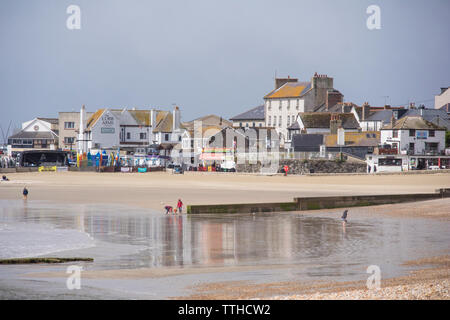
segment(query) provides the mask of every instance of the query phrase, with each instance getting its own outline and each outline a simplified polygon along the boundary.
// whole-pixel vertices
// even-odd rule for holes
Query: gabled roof
[[[255,107],[245,112],[231,118],[229,119],[234,121],[239,120],[265,120],[265,110],[264,105],[260,105],[260,106]]]
[[[305,93],[311,89],[311,82],[287,82],[279,88],[272,91],[263,98],[291,98],[300,97],[305,94]]]
[[[128,110],[128,111],[130,114],[138,124],[139,125],[146,126],[150,126],[150,111],[148,110]]]
[[[89,129],[96,123],[103,113],[104,113],[105,109],[99,109],[90,117],[89,118],[86,123],[86,129]]]
[[[153,127],[153,132],[172,132],[173,130],[173,116],[171,112],[167,111],[158,111],[156,117],[156,124],[154,128]]]
[[[58,118],[48,118],[38,117],[37,119],[48,122],[49,123],[57,125],[59,122]]]
[[[225,119],[219,116],[211,114],[211,115],[204,116],[193,120],[191,121],[182,123],[182,127],[188,130],[193,130],[195,121],[202,121],[202,126],[206,127],[209,126],[216,126],[222,128],[233,125],[232,122]]]
[[[304,112],[298,114],[305,128],[330,128],[330,124],[332,113],[326,112]],[[356,129],[360,127],[353,113],[339,113],[338,115],[342,121],[342,127],[345,129]]]
[[[381,128],[381,130],[390,130],[394,129],[401,130],[407,129],[426,130],[445,130],[445,128],[438,126],[431,122],[426,120],[419,116],[406,116],[394,122],[394,126],[390,123]]]

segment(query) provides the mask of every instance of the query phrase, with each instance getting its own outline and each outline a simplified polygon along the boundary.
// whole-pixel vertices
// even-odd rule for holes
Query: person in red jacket
[[[285,176],[287,176],[289,169],[289,168],[286,164],[283,168],[284,170]]]
[[[182,199],[178,199],[177,207],[178,211],[178,213],[180,213],[181,215],[182,211],[183,204],[181,200]]]

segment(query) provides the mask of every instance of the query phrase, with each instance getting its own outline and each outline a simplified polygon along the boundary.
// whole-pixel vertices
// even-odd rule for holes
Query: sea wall
[[[295,211],[311,210],[365,206],[420,201],[450,197],[450,188],[447,189],[438,189],[435,193],[413,194],[381,195],[338,196],[332,197],[314,197],[294,198],[294,202],[274,203],[259,203],[237,204],[203,205],[193,205],[187,206],[187,214],[215,214],[220,213],[224,214],[245,213],[272,212]]]
[[[366,173],[367,167],[366,163],[362,163],[328,160],[303,160],[283,159],[279,161],[277,173],[281,173],[284,166],[286,165],[290,168],[288,174],[298,174],[321,173]],[[261,169],[261,164],[247,164],[238,164],[236,167],[237,172],[248,173],[259,173]]]

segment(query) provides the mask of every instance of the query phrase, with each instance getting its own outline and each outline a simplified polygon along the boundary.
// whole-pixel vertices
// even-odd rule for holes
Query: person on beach
[[[23,199],[26,200],[27,200],[28,191],[26,187],[26,185],[23,190]]]
[[[178,199],[177,207],[178,211],[178,213],[180,213],[181,215],[182,211],[183,204],[181,200],[182,199]]]
[[[9,180],[4,174],[2,177],[2,181],[9,181]]]
[[[285,176],[287,176],[289,169],[288,165],[286,165],[282,168],[284,169]]]
[[[168,214],[172,213],[173,209],[172,206],[167,205],[165,206],[166,212],[166,214]]]
[[[345,210],[343,213],[342,217],[341,218],[344,228],[347,222],[347,216],[348,210]]]

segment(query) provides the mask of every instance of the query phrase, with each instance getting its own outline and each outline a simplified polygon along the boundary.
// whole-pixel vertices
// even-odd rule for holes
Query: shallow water
[[[92,286],[91,295],[97,297],[99,288],[112,288],[116,286],[128,289],[124,297],[152,293],[154,297],[166,297],[174,294],[196,281],[242,280],[265,281],[278,281],[295,279],[346,280],[365,279],[368,265],[379,265],[385,277],[397,276],[405,270],[400,264],[406,260],[448,253],[450,242],[449,223],[445,221],[418,218],[410,219],[385,216],[371,217],[364,215],[364,209],[350,209],[349,222],[344,231],[340,219],[340,214],[323,212],[313,216],[294,213],[243,215],[168,216],[163,213],[121,206],[68,204],[63,205],[40,201],[0,201],[0,257],[51,256],[86,256],[95,258],[94,263],[85,266],[89,269],[160,268],[175,267],[179,268],[231,266],[269,266],[265,269],[244,272],[221,273],[219,278],[214,274],[178,277],[172,291],[167,286],[167,280],[154,279],[144,284],[131,281],[119,286],[120,281],[111,282],[90,280]],[[15,287],[25,291],[34,286],[19,279],[20,269],[2,265],[0,269],[0,290],[4,286],[3,297],[14,297]],[[45,296],[50,297],[57,292],[47,288]],[[288,266],[284,269],[271,268],[273,265]],[[28,271],[36,267],[23,267]],[[59,267],[46,267],[54,270]]]

